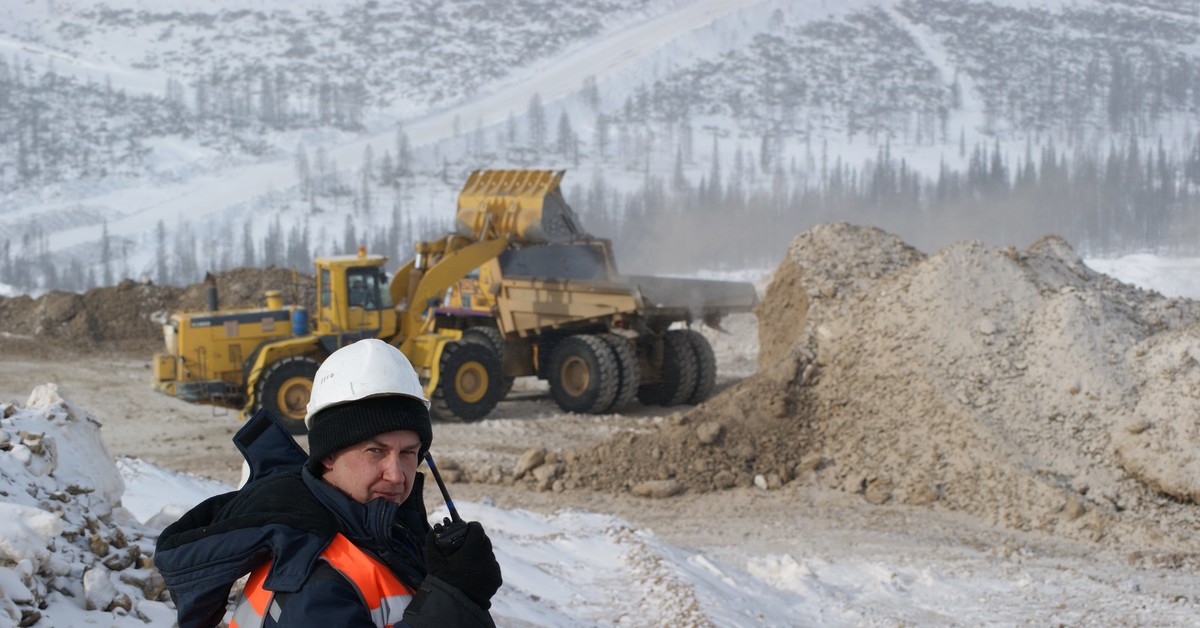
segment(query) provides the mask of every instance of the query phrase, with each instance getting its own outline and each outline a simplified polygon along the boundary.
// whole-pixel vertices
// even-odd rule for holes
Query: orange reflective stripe
[[[414,591],[402,583],[389,568],[356,546],[341,534],[337,534],[320,557],[347,579],[357,590],[377,626],[389,627],[402,620],[404,611],[411,599]],[[228,628],[259,628],[263,625],[274,594],[263,586],[271,565],[270,561],[255,569],[248,580]]]
[[[268,561],[257,568],[252,572],[244,588],[228,628],[258,628],[263,625],[268,606],[273,596],[273,592],[265,589],[263,585],[272,563]]]
[[[414,591],[402,583],[391,570],[355,545],[342,535],[337,534],[322,554],[322,558],[355,585],[378,626],[389,626],[402,620],[404,610],[411,600]]]

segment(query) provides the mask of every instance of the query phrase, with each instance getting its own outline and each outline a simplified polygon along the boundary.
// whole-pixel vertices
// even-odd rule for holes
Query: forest
[[[777,8],[768,31],[752,36],[744,47],[684,62],[615,94],[586,75],[572,99],[548,104],[536,93],[499,128],[472,128],[456,119],[453,139],[413,148],[403,127],[383,114],[393,85],[362,79],[370,73],[322,71],[316,51],[292,49],[274,63],[252,58],[195,68],[167,80],[162,93],[136,93],[57,72],[52,62],[36,64],[26,57],[0,58],[0,213],[45,196],[178,182],[209,168],[285,159],[295,165],[296,188],[270,191],[251,204],[262,219],[234,226],[193,225],[183,216],[137,238],[110,236],[106,214],[85,205],[16,222],[0,238],[0,282],[21,290],[82,290],[127,279],[186,285],[209,271],[242,266],[282,266],[308,270],[314,255],[353,251],[360,243],[402,262],[416,241],[444,233],[450,215],[429,216],[430,186],[453,189],[476,167],[546,167],[572,170],[562,192],[594,236],[612,238],[623,271],[672,273],[774,267],[792,236],[817,223],[839,221],[877,225],[930,252],[963,237],[1022,247],[1051,232],[1063,236],[1084,255],[1103,256],[1145,251],[1174,255],[1197,254],[1189,237],[1200,224],[1200,65],[1192,52],[1198,36],[1195,26],[1162,13],[1063,7],[1056,12],[981,2],[904,0],[892,10],[869,8],[837,18],[798,22]],[[393,146],[345,168],[329,156],[320,139],[382,132],[395,132]],[[127,26],[152,17],[177,38],[197,17],[109,12],[92,15],[98,26]],[[49,239],[63,225],[92,225],[101,238],[69,255],[52,254]],[[207,165],[170,159],[163,146],[195,147]],[[600,32],[600,12],[593,7],[577,28],[584,35]],[[225,20],[248,28],[269,18],[238,13]],[[271,34],[295,44],[297,23]],[[938,33],[937,43],[913,36],[923,28]],[[369,16],[358,16],[353,28],[369,28]],[[388,14],[398,25],[411,18]]]

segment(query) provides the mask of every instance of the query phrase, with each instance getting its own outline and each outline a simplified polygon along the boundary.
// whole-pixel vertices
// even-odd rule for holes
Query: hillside
[[[0,30],[0,224],[8,235],[0,245],[0,283],[8,293],[58,288],[79,291],[126,277],[175,284],[197,282],[204,272],[248,265],[305,267],[310,256],[364,243],[402,260],[415,240],[444,231],[459,181],[477,167],[569,168],[567,195],[596,234],[614,237],[623,262],[636,271],[772,265],[794,232],[837,218],[882,226],[929,250],[964,236],[1020,246],[1050,231],[1093,253],[1153,250],[1187,254],[1200,176],[1196,115],[1200,110],[1200,22],[1194,2],[1101,0],[1062,2],[903,0],[843,3],[629,0],[521,3],[515,12],[483,1],[218,4],[179,0],[171,4],[116,1],[4,6]],[[737,233],[736,247],[717,247],[712,233]],[[665,253],[653,250],[667,236],[687,246]]]

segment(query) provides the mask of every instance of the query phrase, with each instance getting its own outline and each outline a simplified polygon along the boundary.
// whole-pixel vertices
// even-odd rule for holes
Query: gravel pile
[[[902,504],[962,511],[1011,529],[1043,531],[1086,540],[1134,541],[1178,549],[1170,560],[1187,560],[1195,549],[1200,439],[1200,303],[1141,290],[1090,270],[1065,241],[1051,235],[1022,251],[961,241],[928,257],[879,229],[836,224],[819,226],[795,237],[759,308],[759,372],[704,404],[668,418],[655,431],[619,434],[598,446],[553,454],[557,487],[628,491],[652,497],[753,485],[769,490],[790,482],[808,482],[853,493],[874,504]]]

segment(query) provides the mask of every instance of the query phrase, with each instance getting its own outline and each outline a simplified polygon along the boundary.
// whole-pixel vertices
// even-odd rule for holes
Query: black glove
[[[457,549],[449,547],[444,549],[439,546],[435,531],[428,532],[425,547],[425,554],[429,573],[456,587],[483,609],[490,609],[490,599],[502,584],[501,570],[493,552],[492,544],[479,522],[468,522],[465,537]]]

